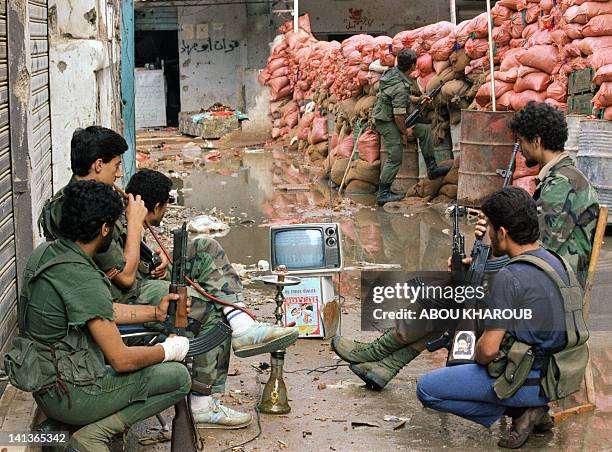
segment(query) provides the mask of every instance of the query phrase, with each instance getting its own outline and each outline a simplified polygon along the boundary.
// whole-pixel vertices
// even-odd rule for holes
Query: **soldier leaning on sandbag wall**
[[[383,138],[388,157],[381,171],[377,203],[381,206],[388,202],[398,201],[404,198],[405,193],[396,193],[391,191],[391,186],[401,166],[404,146],[408,137],[415,136],[418,140],[427,167],[428,177],[432,179],[443,176],[449,171],[451,167],[438,167],[435,158],[431,130],[431,124],[421,122],[410,128],[405,128],[405,120],[408,110],[412,111],[425,97],[421,93],[416,81],[408,75],[416,69],[417,53],[410,49],[405,49],[399,52],[397,59],[397,66],[387,71],[380,79],[380,86],[373,112],[376,128]]]

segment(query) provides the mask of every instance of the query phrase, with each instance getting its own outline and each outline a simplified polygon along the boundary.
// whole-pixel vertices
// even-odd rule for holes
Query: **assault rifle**
[[[459,228],[459,207],[455,203],[454,210],[453,235],[451,265],[451,270],[453,275],[453,279],[456,281],[463,272],[463,265],[462,261],[465,257],[465,248],[464,237]]]
[[[154,251],[143,241],[141,241],[140,246],[140,260],[143,267],[143,271],[146,275],[150,273],[161,264],[161,259],[159,255]]]
[[[405,124],[406,128],[413,127],[421,117],[427,105],[427,104],[423,99],[419,104],[415,110],[405,119]],[[430,93],[426,94],[427,97],[433,99],[440,91],[443,85],[444,84],[440,84],[439,86],[433,89]]]

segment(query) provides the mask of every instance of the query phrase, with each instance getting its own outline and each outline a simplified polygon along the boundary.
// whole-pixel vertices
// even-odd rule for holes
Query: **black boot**
[[[404,197],[404,195],[397,194],[393,194],[390,190],[390,184],[384,184],[380,183],[377,199],[377,205],[382,206],[388,202],[396,202],[402,200]]]
[[[450,166],[438,166],[434,157],[422,155],[426,164],[428,177],[430,180],[445,176],[449,172],[451,168]]]

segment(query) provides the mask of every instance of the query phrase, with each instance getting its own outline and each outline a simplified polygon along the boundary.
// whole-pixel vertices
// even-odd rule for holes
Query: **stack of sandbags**
[[[380,158],[380,138],[377,132],[368,127],[359,137],[357,145],[358,159],[352,161],[345,181],[347,193],[373,193],[377,190],[381,167]]]
[[[519,187],[524,189],[532,195],[535,193],[536,183],[535,179],[541,168],[537,166],[530,168],[526,165],[525,159],[521,153],[518,153],[515,162],[515,169],[513,175],[512,185]]]
[[[458,179],[458,174],[460,162],[459,157],[452,162],[452,168],[443,179],[442,184],[438,192],[438,196],[432,202],[446,203],[457,199]]]

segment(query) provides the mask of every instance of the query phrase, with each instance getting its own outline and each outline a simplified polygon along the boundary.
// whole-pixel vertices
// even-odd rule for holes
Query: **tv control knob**
[[[327,246],[332,247],[336,245],[336,239],[332,237],[328,237],[326,241]]]
[[[330,227],[326,229],[326,235],[331,236],[332,236],[336,235],[336,231],[335,229]]]

